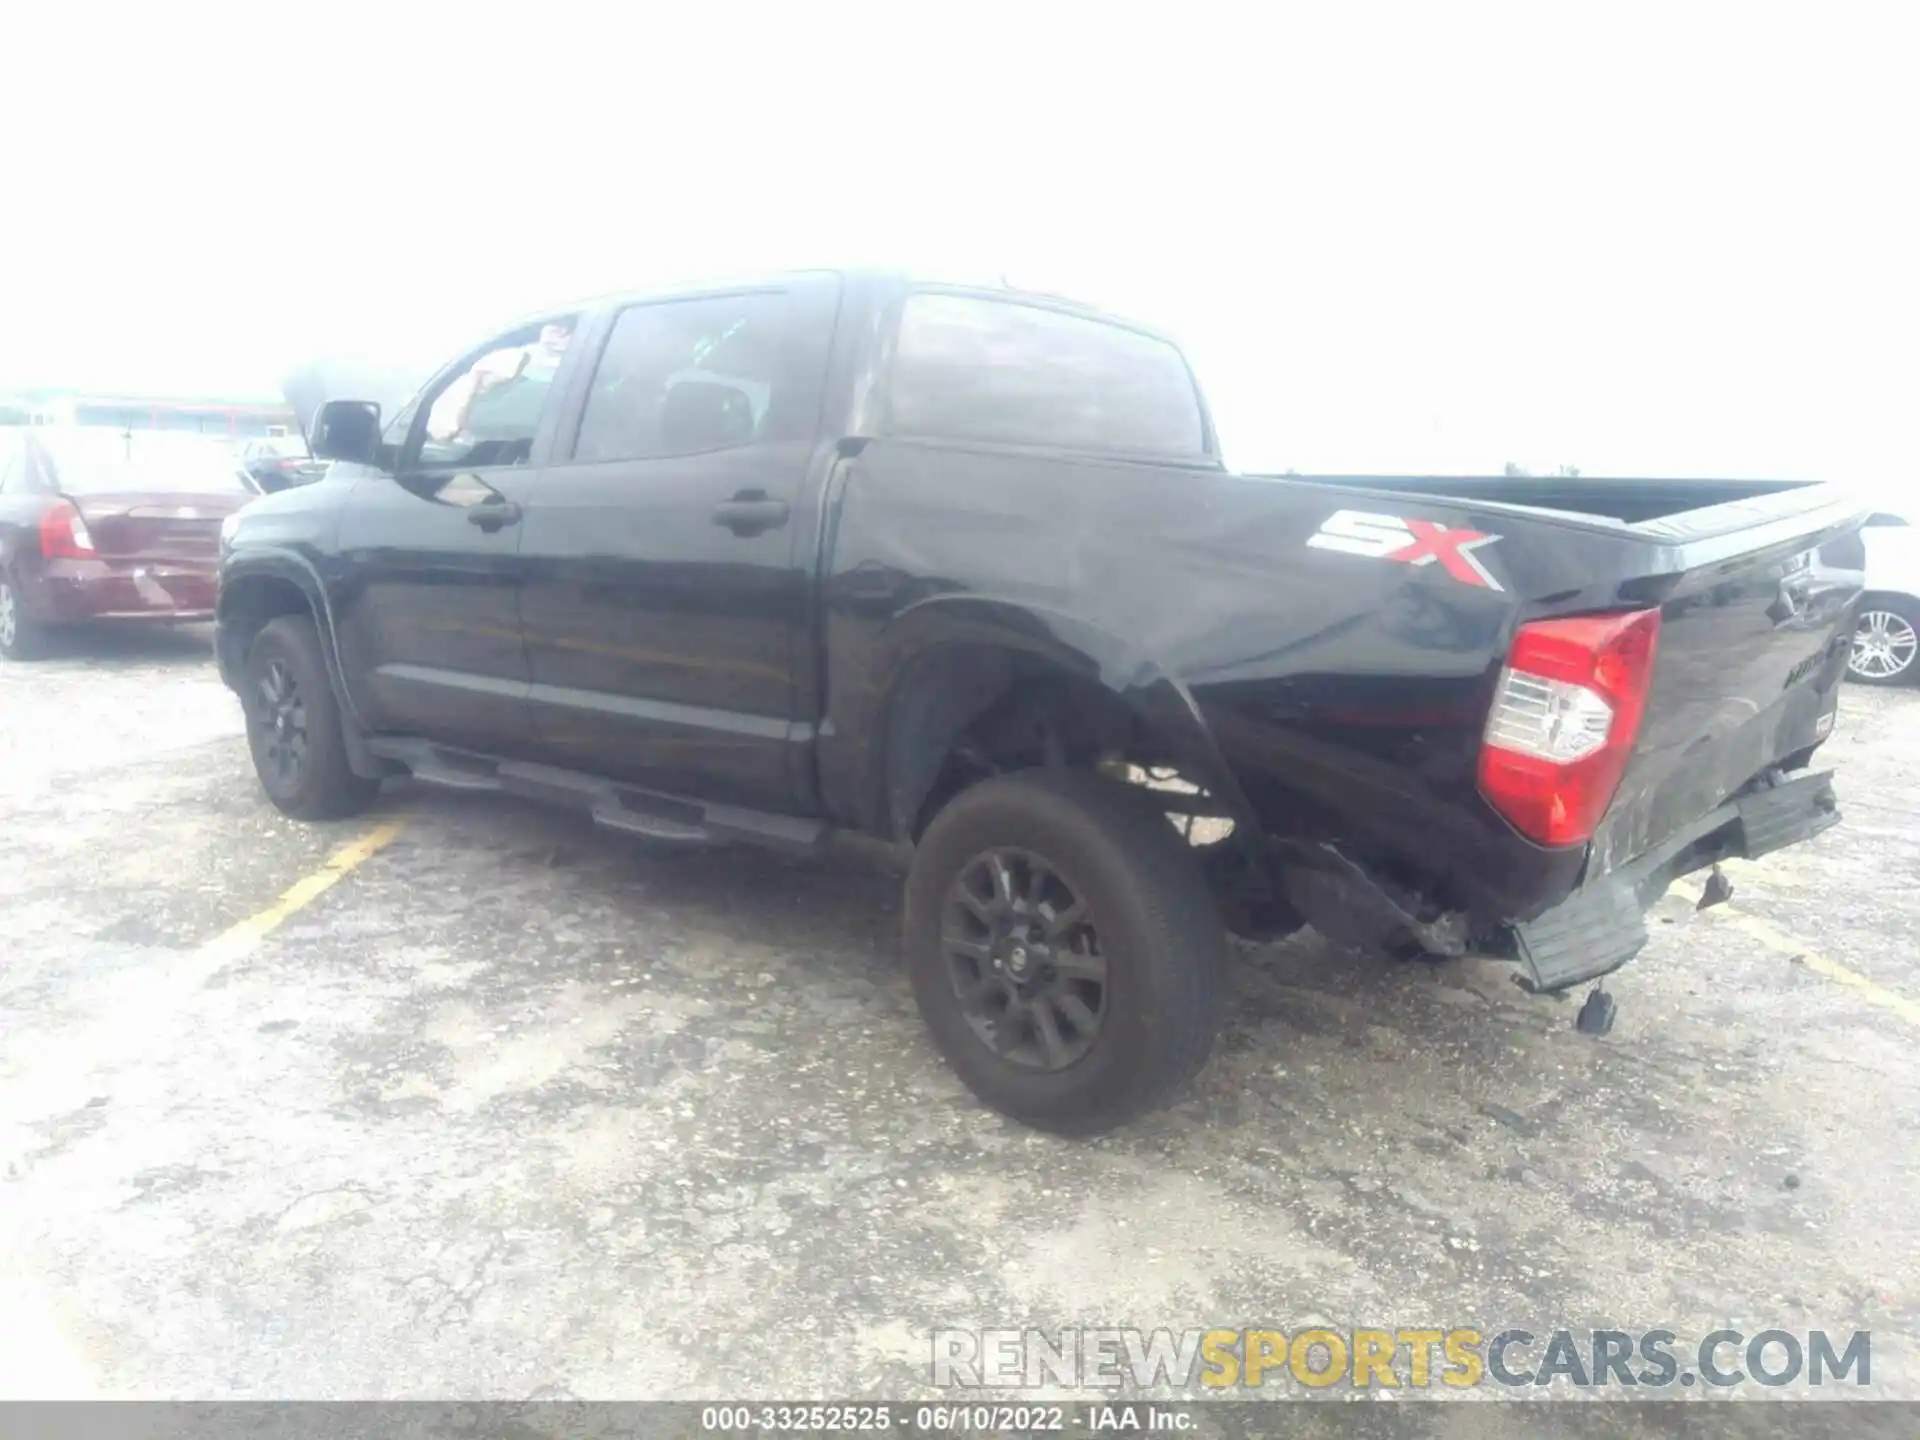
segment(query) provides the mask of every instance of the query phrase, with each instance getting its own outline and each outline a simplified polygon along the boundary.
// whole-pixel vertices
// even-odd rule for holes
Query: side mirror
[[[324,403],[315,415],[310,445],[311,453],[316,459],[345,461],[369,465],[376,463],[380,439],[380,406],[371,402],[351,400],[331,400]]]

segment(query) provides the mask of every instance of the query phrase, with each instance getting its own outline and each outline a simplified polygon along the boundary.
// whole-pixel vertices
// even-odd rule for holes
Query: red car
[[[223,447],[198,435],[65,427],[33,427],[0,432],[0,656],[16,661],[41,653],[59,627],[97,620],[187,621],[212,618],[215,607],[221,523],[261,492]]]

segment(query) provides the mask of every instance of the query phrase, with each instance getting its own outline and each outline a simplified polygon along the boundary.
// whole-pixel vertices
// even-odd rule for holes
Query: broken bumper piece
[[[1522,987],[1534,992],[1557,992],[1610,973],[1634,958],[1646,942],[1645,912],[1677,878],[1729,858],[1755,858],[1812,837],[1840,819],[1829,771],[1750,790],[1725,804],[1654,851],[1626,866],[1590,881],[1557,907],[1512,928]]]

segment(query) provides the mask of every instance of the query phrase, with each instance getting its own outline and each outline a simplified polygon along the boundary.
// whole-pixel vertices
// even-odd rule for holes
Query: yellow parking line
[[[192,951],[150,968],[137,1001],[112,1006],[89,1028],[84,1045],[64,1035],[22,1070],[21,1112],[6,1115],[0,1137],[12,1141],[9,1130],[24,1130],[28,1115],[54,1116],[101,1102],[87,1098],[115,1087],[102,1073],[134,1069],[143,1049],[170,1044],[177,1031],[167,1023],[167,1014],[184,1009],[201,987],[227,965],[245,956],[278,927],[392,842],[405,829],[405,818],[396,818],[371,829],[333,852],[318,871],[290,886],[272,905],[236,923]],[[69,1328],[57,1294],[0,1262],[0,1400],[112,1398],[111,1366],[90,1354]]]
[[[239,921],[198,948],[195,958],[217,964],[229,963],[252,951],[267,935],[393,841],[405,829],[405,818],[398,818],[382,824],[336,850],[316,873],[306,876],[287,889],[272,905]]]
[[[1798,959],[1809,969],[1834,982],[1855,990],[1872,1003],[1888,1010],[1915,1025],[1920,1025],[1920,1004],[1893,991],[1836,960],[1824,955],[1791,935],[1754,916],[1733,908],[1730,902],[1703,912],[1716,923],[1730,926],[1769,949]],[[1690,881],[1683,880],[1674,882],[1670,890],[1697,905],[1702,893],[1699,886]]]

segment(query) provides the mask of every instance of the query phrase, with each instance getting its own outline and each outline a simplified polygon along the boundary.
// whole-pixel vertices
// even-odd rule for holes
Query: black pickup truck
[[[1203,397],[1178,349],[1150,331],[1051,297],[850,270],[615,298],[535,316],[455,359],[390,419],[369,403],[332,398],[308,418],[326,479],[248,504],[224,529],[217,654],[244,706],[261,784],[289,815],[334,818],[368,803],[384,776],[574,802],[606,826],[668,842],[757,841],[806,849],[844,828],[913,847],[903,941],[915,994],[938,1045],[975,1093],[1013,1116],[1067,1133],[1102,1130],[1158,1102],[1204,1062],[1224,1003],[1227,931],[1273,939],[1307,923],[1341,942],[1421,955],[1504,955],[1529,989],[1558,991],[1619,968],[1645,944],[1644,911],[1676,875],[1803,840],[1837,819],[1829,776],[1806,768],[1832,727],[1864,565],[1860,509],[1824,485],[1790,482],[1257,476],[1226,471]]]

